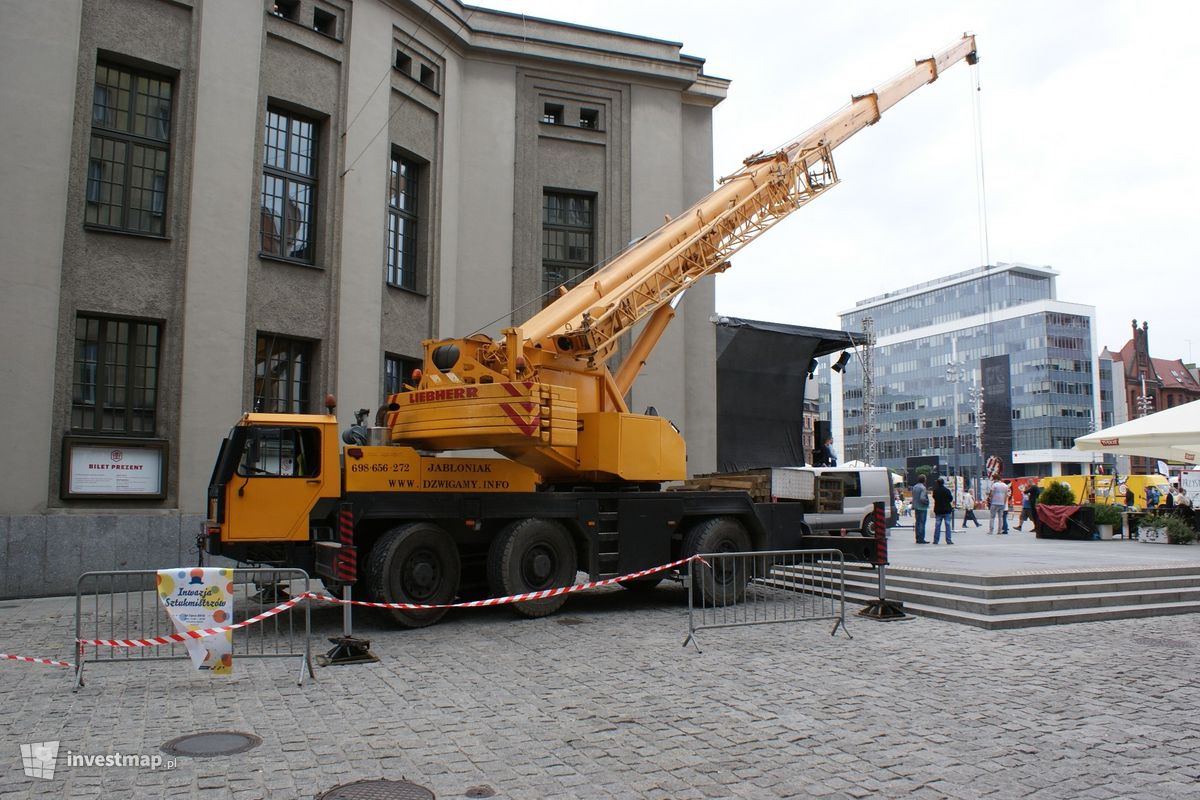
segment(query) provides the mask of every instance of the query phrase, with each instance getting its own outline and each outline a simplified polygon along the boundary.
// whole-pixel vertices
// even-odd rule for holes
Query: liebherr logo
[[[474,398],[478,396],[478,387],[459,387],[457,388],[415,391],[408,394],[408,400],[409,404],[417,403]]]

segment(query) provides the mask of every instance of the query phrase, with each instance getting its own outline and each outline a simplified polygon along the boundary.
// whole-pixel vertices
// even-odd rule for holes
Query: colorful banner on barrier
[[[178,633],[222,626],[233,620],[233,570],[221,568],[178,569],[159,570],[157,576],[158,593]],[[232,630],[198,639],[187,639],[183,642],[189,653],[196,668],[202,670],[207,669],[218,674],[232,673]]]

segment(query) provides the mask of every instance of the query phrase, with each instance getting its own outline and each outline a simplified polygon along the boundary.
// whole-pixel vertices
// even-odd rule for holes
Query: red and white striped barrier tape
[[[613,585],[619,582],[633,580],[682,565],[694,560],[699,560],[707,566],[699,554],[663,565],[617,577],[552,589],[495,598],[451,604],[424,604],[372,602],[355,600],[347,601],[310,591],[308,595],[316,599],[335,603],[377,608],[407,610],[422,610],[487,607],[544,599],[564,594],[568,594],[594,588]]]
[[[427,610],[451,608],[471,608],[495,606],[542,599],[615,584],[619,582],[637,579],[680,566],[694,560],[709,565],[698,554],[666,564],[617,577],[564,587],[497,598],[452,604],[429,604],[389,603],[341,600],[315,592],[306,592],[262,613],[238,623],[214,628],[202,629],[142,639],[78,639],[77,646],[101,646],[131,648],[167,645],[219,634],[252,625],[283,612],[306,599],[310,599],[375,608],[407,610]]]
[[[15,655],[0,653],[0,660],[9,660],[37,664],[70,668],[77,666],[69,662],[56,660]]]
[[[182,642],[191,639],[198,639],[250,626],[283,612],[309,597],[316,596],[311,592],[306,592],[262,613],[241,622],[215,628],[201,629],[143,639],[77,639],[77,645],[84,645],[134,648],[166,645]]]

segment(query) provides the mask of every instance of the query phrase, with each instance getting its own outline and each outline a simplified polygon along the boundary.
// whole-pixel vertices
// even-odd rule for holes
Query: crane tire
[[[729,560],[723,559],[715,564],[692,563],[690,572],[694,581],[691,589],[694,598],[709,606],[724,606],[738,603],[743,599],[748,578],[748,569]],[[721,516],[704,519],[694,525],[684,537],[683,554],[686,558],[696,554],[748,552],[752,546],[750,536],[740,521],[733,517]]]
[[[368,559],[366,573],[371,593],[381,602],[439,605],[452,603],[458,592],[461,568],[457,547],[447,532],[436,525],[426,522],[417,522],[399,526],[385,533],[375,544]],[[440,620],[448,609],[422,610],[388,609],[394,620],[404,627],[415,628],[431,625]]]
[[[488,583],[494,597],[508,596],[569,586],[574,583],[577,567],[576,549],[570,533],[557,521],[535,518],[526,518],[511,523],[498,533],[490,546],[487,561]],[[566,602],[566,594],[512,604],[513,610],[520,615],[532,618],[542,617],[554,613]]]

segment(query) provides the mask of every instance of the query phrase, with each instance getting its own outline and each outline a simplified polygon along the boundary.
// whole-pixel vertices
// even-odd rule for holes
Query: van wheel
[[[697,563],[691,565],[691,574],[696,580],[691,587],[694,597],[709,606],[721,606],[735,604],[741,601],[745,592],[751,559],[722,558],[707,566]],[[708,553],[713,554],[747,552],[752,548],[750,537],[744,527],[737,519],[730,517],[713,517],[700,522],[690,529],[684,539],[683,552],[684,557]]]
[[[874,514],[869,514],[864,518],[860,527],[861,536],[873,538],[875,534],[874,521]]]
[[[500,532],[492,542],[487,559],[488,582],[494,597],[507,596],[570,586],[574,583],[577,567],[575,546],[568,531],[559,523],[546,519],[528,518],[510,524]],[[561,594],[553,597],[516,603],[511,606],[518,614],[533,618],[546,616],[558,610],[566,601],[566,594]]]
[[[366,572],[372,594],[381,602],[438,605],[452,603],[458,592],[461,568],[457,548],[448,533],[436,525],[422,522],[400,526],[384,534],[373,547],[368,562]],[[414,628],[432,625],[443,617],[448,609],[422,610],[389,609],[389,614],[402,626]]]

